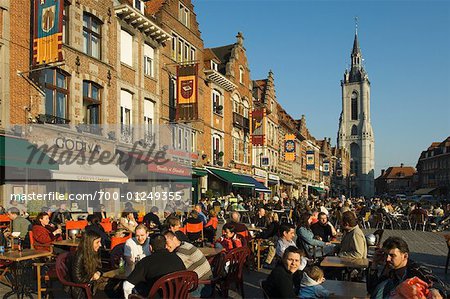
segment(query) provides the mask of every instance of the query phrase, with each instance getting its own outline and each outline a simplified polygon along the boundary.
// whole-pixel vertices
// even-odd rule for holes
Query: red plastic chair
[[[189,293],[193,291],[197,288],[198,284],[198,278],[197,274],[193,271],[178,271],[173,273],[165,275],[157,280],[153,285],[149,293],[148,298],[188,299],[189,297]],[[144,298],[138,295],[133,294],[129,295],[128,299],[140,299]]]
[[[120,244],[124,243],[129,239],[131,238],[131,234],[128,235],[124,237],[111,237],[111,250],[115,248],[114,247]]]
[[[87,299],[92,299],[92,293],[90,285],[86,283],[78,284],[80,283],[74,283],[70,281],[70,278],[68,274],[67,264],[68,262],[69,252],[67,252],[58,255],[56,261],[56,271],[58,279],[62,285],[64,285],[72,287],[76,287],[84,289],[86,296]]]
[[[102,226],[106,233],[108,233],[112,231],[112,223],[110,222],[101,222],[100,225]]]
[[[210,279],[206,280],[199,280],[199,284],[207,285],[211,285],[212,291],[211,297],[216,298],[215,293],[217,288],[220,284],[221,281],[223,281],[225,274],[225,251],[224,253],[223,251],[209,259],[208,260],[209,264],[210,263],[213,275],[214,276]],[[219,292],[221,296],[222,294],[223,290],[219,287]]]
[[[77,221],[67,221],[65,224],[66,236],[69,236],[68,231],[72,229],[75,229],[84,230],[88,223],[86,220],[79,220]]]
[[[110,218],[103,218],[102,220],[101,218],[101,223],[111,223]]]
[[[180,227],[179,230],[180,231],[185,234],[186,234],[186,227]]]
[[[241,292],[242,297],[244,298],[243,269],[248,256],[250,255],[250,249],[247,247],[241,247],[230,250],[225,256],[224,263],[226,268],[226,272],[222,286],[222,291],[225,298],[228,298],[228,291],[231,283],[235,283],[237,290]]]
[[[186,234],[189,239],[192,243],[199,243],[203,245],[204,238],[203,227],[203,222],[201,222],[197,224],[186,223],[185,228],[186,226]],[[198,234],[198,238],[194,238],[197,236]]]
[[[0,228],[10,228],[11,224],[11,220],[8,216],[7,214],[0,214]]]

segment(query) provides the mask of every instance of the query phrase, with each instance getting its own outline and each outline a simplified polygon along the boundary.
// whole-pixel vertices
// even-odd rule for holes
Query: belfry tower
[[[364,68],[361,50],[359,46],[358,35],[358,27],[356,22],[356,27],[353,48],[351,54],[351,69],[345,71],[343,80],[341,80],[342,98],[342,110],[339,121],[339,128],[337,140],[337,147],[344,148],[350,153],[350,164],[349,195],[353,197],[362,196],[371,198],[374,194],[374,136],[371,124],[370,101],[370,82],[367,73]]]

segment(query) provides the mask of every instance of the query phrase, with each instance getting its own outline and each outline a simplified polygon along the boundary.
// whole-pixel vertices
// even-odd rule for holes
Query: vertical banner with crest
[[[296,149],[295,144],[295,135],[293,134],[286,134],[285,137],[284,149],[285,161],[295,161],[295,153]]]
[[[263,146],[265,142],[264,127],[264,118],[266,114],[265,109],[266,108],[259,108],[261,109],[256,109],[252,111],[251,116],[251,128],[252,132],[251,139],[252,145],[259,146]]]
[[[329,176],[330,172],[330,165],[329,161],[324,161],[323,164],[323,172],[324,176]]]
[[[62,24],[64,0],[34,0],[34,18],[33,49],[33,66],[45,64],[63,61],[62,52]]]
[[[196,120],[198,117],[198,65],[196,62],[195,64],[183,65],[179,65],[177,68],[177,101],[176,120]]]
[[[309,151],[306,152],[306,169],[309,170],[314,170],[315,168],[315,162],[314,151],[309,150]]]

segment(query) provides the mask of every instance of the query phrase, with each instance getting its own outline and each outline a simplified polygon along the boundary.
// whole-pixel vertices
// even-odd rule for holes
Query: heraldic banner
[[[177,114],[176,116],[177,120],[196,120],[198,117],[198,64],[190,64],[188,65],[179,65],[177,68]]]
[[[252,144],[256,146],[263,146],[264,144],[265,139],[264,130],[264,118],[266,114],[265,109],[263,108],[261,109],[256,109],[251,112],[251,128],[252,132],[251,139]]]
[[[315,162],[314,151],[307,151],[306,154],[306,169],[309,170],[314,170],[315,168]]]
[[[33,66],[45,64],[63,61],[62,52],[62,21],[64,5],[62,0],[34,0],[34,15],[33,48]]]
[[[293,134],[286,134],[285,137],[284,151],[285,157],[285,161],[295,161],[295,139],[295,135]]]

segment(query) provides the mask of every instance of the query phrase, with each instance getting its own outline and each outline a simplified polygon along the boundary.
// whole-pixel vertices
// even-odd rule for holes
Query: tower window
[[[355,125],[353,125],[351,130],[351,134],[352,136],[357,135],[358,135],[358,133],[357,126]]]
[[[355,90],[352,94],[351,99],[351,119],[353,120],[357,120],[358,118],[358,95]]]

